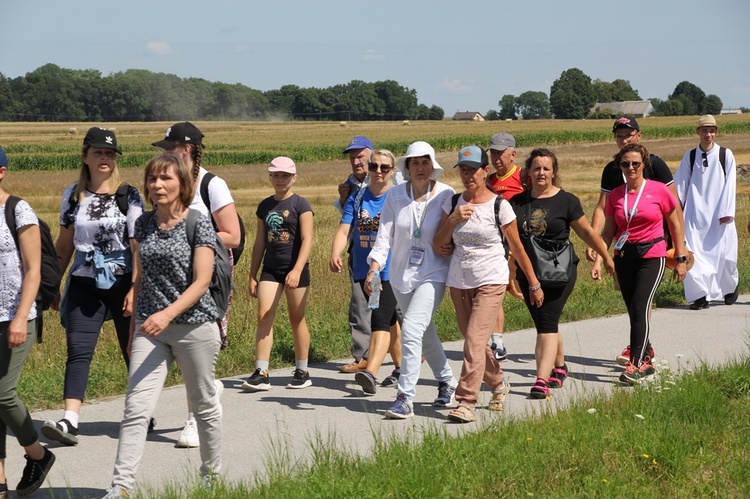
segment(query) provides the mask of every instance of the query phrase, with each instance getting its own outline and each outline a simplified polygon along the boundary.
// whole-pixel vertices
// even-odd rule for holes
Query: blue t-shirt
[[[355,281],[365,279],[369,270],[369,265],[366,260],[375,242],[379,226],[381,212],[389,191],[377,198],[373,195],[369,188],[365,188],[361,200],[357,200],[358,191],[354,191],[347,200],[340,223],[353,225],[352,244],[354,277]],[[382,281],[389,281],[389,272],[390,252],[386,264],[380,271],[380,277]],[[355,209],[356,211],[356,223],[353,223],[355,219]]]

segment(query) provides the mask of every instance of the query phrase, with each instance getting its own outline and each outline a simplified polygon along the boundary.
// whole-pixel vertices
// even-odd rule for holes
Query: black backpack
[[[42,342],[43,320],[43,310],[48,310],[56,297],[59,293],[62,277],[59,264],[59,260],[49,226],[40,218],[38,218],[41,241],[41,281],[36,300],[38,312],[37,323],[38,342]],[[5,215],[6,223],[13,237],[20,259],[21,255],[18,240],[18,235],[16,227],[15,210],[17,205],[21,198],[14,196],[9,196],[5,208]]]
[[[217,175],[207,172],[202,179],[200,186],[200,192],[201,198],[208,211],[210,219],[215,231],[219,232],[211,213],[211,207],[209,193],[209,182]],[[240,235],[241,237],[239,245],[235,248],[231,249],[234,265],[237,265],[244,250],[246,233],[243,221],[239,213],[237,213],[240,229]]]
[[[726,178],[727,173],[726,170],[726,148],[720,145],[719,152],[719,160]],[[691,180],[695,162],[697,155],[698,148],[690,150],[690,175],[688,181],[688,186]],[[683,210],[687,203],[687,198],[688,190],[685,195],[685,199],[682,205]],[[668,248],[671,242],[669,239],[668,244]]]

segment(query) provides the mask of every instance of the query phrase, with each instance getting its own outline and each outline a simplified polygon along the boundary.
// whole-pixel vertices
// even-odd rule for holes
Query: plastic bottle
[[[369,298],[368,305],[370,309],[375,309],[379,308],[380,290],[381,285],[380,272],[375,270],[373,273],[373,277],[370,283],[372,288],[372,293]]]

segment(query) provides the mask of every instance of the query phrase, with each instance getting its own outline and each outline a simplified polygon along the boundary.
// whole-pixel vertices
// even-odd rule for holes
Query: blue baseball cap
[[[4,150],[0,147],[0,167],[7,167],[8,165],[8,159],[7,155]]]
[[[489,162],[487,154],[483,149],[475,145],[471,145],[461,149],[458,154],[458,161],[454,168],[460,166],[467,166],[476,169],[487,166]]]
[[[363,136],[354,136],[353,140],[351,141],[343,152],[343,154],[346,154],[353,150],[357,150],[368,149],[372,150],[374,147],[371,141],[367,137]]]

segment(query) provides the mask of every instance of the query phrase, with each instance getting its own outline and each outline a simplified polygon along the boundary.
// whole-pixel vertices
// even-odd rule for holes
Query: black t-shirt
[[[278,201],[272,196],[261,201],[255,215],[264,222],[266,230],[266,245],[263,263],[264,268],[284,271],[291,270],[296,263],[301,246],[301,239],[299,235],[299,216],[304,213],[313,211],[309,202],[304,198],[294,193],[290,198]]]
[[[671,171],[664,161],[654,154],[650,154],[650,161],[651,165],[650,169],[644,171],[644,178],[655,180],[668,185],[674,182]],[[621,167],[611,160],[604,168],[601,179],[601,191],[609,193],[615,188],[626,183],[622,173]]]

